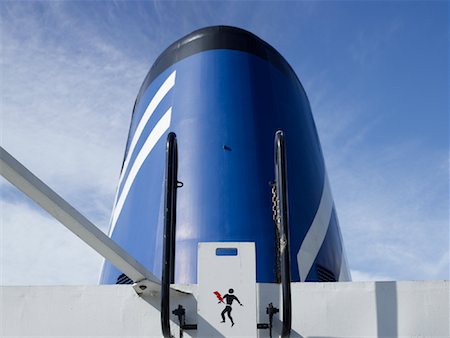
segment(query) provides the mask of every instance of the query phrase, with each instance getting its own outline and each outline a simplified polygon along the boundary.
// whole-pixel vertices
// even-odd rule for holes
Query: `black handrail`
[[[280,238],[280,258],[283,305],[282,332],[281,337],[286,338],[290,337],[292,318],[291,284],[290,261],[289,223],[288,216],[288,202],[287,179],[287,175],[286,154],[284,134],[282,130],[278,130],[275,135],[275,181],[278,200],[278,210]]]
[[[175,133],[171,132],[167,137],[166,152],[165,194],[164,225],[163,250],[161,288],[161,325],[164,338],[173,338],[170,329],[170,284],[174,283],[175,249],[176,217],[176,199],[178,183],[177,175],[178,169],[178,157],[176,137]]]

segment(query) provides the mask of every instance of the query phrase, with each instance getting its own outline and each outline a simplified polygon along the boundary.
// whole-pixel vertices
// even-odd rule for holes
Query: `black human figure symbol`
[[[223,298],[226,302],[226,306],[222,313],[221,312],[222,321],[220,322],[225,323],[225,314],[227,314],[231,322],[231,326],[234,326],[234,322],[232,317],[231,314],[232,308],[231,306],[234,300],[235,300],[240,304],[238,305],[243,306],[239,300],[234,294],[233,296],[234,291],[233,289],[229,289],[229,294],[224,295]]]

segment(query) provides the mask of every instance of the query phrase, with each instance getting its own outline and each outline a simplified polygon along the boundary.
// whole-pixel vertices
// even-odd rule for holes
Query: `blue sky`
[[[1,2],[1,82],[1,142],[4,147],[106,232],[125,145],[132,107],[142,81],[157,56],[172,42],[198,28],[219,24],[234,25],[251,31],[275,47],[293,67],[308,94],[322,144],[338,215],[354,280],[411,280],[449,279],[449,2],[387,1],[233,2]],[[1,179],[1,284],[96,284],[102,260],[98,255]]]

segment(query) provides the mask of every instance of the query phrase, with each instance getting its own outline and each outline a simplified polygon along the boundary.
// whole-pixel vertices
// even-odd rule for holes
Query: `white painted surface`
[[[426,282],[359,282],[337,283],[296,283],[292,284],[293,307],[293,331],[291,337],[449,337],[449,281],[428,281]],[[67,286],[59,287],[0,287],[0,337],[22,336],[43,337],[161,337],[160,329],[159,296],[140,298],[129,285],[80,287]],[[269,302],[273,302],[278,308],[280,304],[279,286],[271,284],[258,284],[259,322],[267,322],[265,308]],[[187,310],[187,323],[198,323],[195,297],[174,292],[171,299],[171,308],[175,308],[178,304],[183,304]],[[274,337],[279,337],[280,317],[276,314],[274,322]],[[184,337],[197,337],[196,333],[185,332]],[[259,330],[260,337],[268,337],[268,332]],[[173,334],[178,337],[178,328],[174,325],[172,329]],[[195,293],[195,285],[188,289]]]
[[[219,336],[234,337],[256,337],[256,266],[255,247],[254,243],[225,243],[199,243],[198,250],[198,313],[200,319],[198,329],[198,337],[215,337]],[[216,256],[216,249],[231,249],[236,249],[236,256]],[[235,296],[239,300],[233,300],[230,307],[225,299],[221,303],[213,292],[218,292],[226,298]],[[224,313],[225,323],[221,322],[221,312],[231,309],[230,315],[234,322],[233,327],[228,316],[228,312]],[[233,289],[232,294],[228,289]]]

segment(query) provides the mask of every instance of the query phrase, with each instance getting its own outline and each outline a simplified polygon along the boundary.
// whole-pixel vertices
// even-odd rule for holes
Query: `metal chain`
[[[280,215],[279,200],[277,194],[276,182],[270,182],[271,187],[272,199],[272,217],[274,222],[275,228],[276,251],[276,268],[275,272],[276,280],[279,284],[281,282],[280,267],[280,236],[280,232],[281,220]]]
[[[272,190],[272,216],[276,226],[279,227],[280,225],[280,215],[279,200],[277,195],[277,191],[275,182],[273,182],[272,184],[271,182]]]

